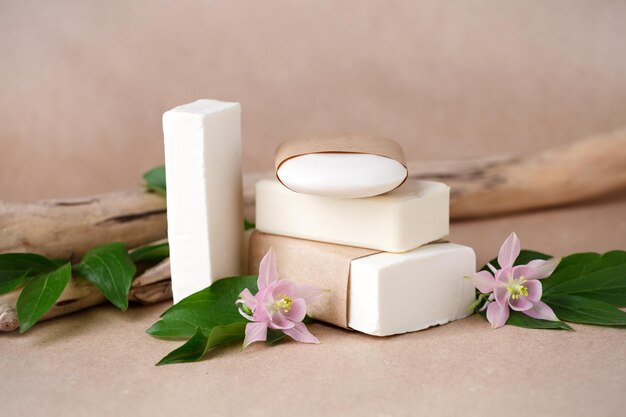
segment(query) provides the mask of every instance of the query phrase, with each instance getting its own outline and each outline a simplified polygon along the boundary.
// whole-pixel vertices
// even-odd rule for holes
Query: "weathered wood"
[[[168,257],[153,267],[147,269],[138,277],[134,279],[132,283],[131,288],[141,287],[153,284],[170,278],[170,261]]]
[[[21,252],[39,253],[48,257],[78,261],[86,251],[99,244],[119,241],[132,248],[166,237],[166,218],[165,199],[161,196],[139,189],[99,195],[80,199],[49,200],[24,204],[0,202],[0,253]]]
[[[526,156],[493,158],[482,161],[475,160],[466,166],[456,164],[455,168],[448,164],[448,171],[428,171],[428,167],[424,164],[420,167],[413,163],[412,177],[438,180],[448,183],[451,187],[451,217],[456,220],[532,210],[575,203],[626,190],[626,127],[612,132]]]
[[[72,277],[65,289],[55,304],[39,321],[45,320],[61,316],[106,302],[106,300],[97,287],[84,279],[79,277]],[[147,270],[134,280],[129,295],[129,300],[145,304],[154,303],[172,298],[171,285],[169,270],[169,258],[154,267]],[[20,326],[15,307],[21,289],[6,294],[0,295],[0,331],[6,332],[15,330]]]
[[[16,311],[15,306],[4,305],[0,305],[0,332],[9,332],[15,330],[19,327],[19,323]]]

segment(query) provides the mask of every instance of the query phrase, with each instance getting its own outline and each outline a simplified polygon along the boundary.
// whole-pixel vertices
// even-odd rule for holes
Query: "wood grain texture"
[[[574,203],[590,199],[626,189],[626,127],[608,133],[599,135],[567,145],[524,156],[499,157],[482,160],[468,160],[464,164],[454,160],[449,163],[436,163],[429,167],[424,164],[410,164],[411,178],[430,179],[444,182],[451,186],[451,216],[453,220],[482,217],[537,209]]]
[[[161,196],[146,192],[142,188],[76,199],[51,200],[22,204],[0,202],[0,253],[19,252],[39,253],[48,257],[78,261],[86,251],[97,245],[110,242],[124,242],[130,249],[166,237],[166,214],[165,201]]]

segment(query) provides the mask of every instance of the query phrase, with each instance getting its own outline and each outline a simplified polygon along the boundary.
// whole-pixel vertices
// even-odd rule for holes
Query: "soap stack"
[[[450,243],[434,242],[446,236],[449,230],[449,189],[445,184],[408,179],[402,148],[388,139],[345,135],[341,136],[313,136],[286,141],[276,151],[276,179],[260,181],[256,186],[256,231],[249,237],[247,270],[256,275],[262,258],[272,246],[276,250],[279,276],[329,289],[328,293],[308,309],[309,316],[343,327],[381,336],[414,331],[465,317],[474,297],[473,286],[461,277],[475,272],[475,255],[471,248]],[[241,255],[243,227],[241,172],[241,110],[239,104],[205,99],[172,108],[163,115],[167,189],[167,212],[173,299],[177,302],[224,277],[245,273]]]
[[[383,138],[355,135],[320,135],[297,138],[285,142],[276,150],[276,179],[259,181],[256,185],[256,228],[249,242],[248,267],[250,273],[257,273],[260,260],[271,246],[276,250],[280,277],[321,286],[332,291],[308,311],[312,317],[340,326],[379,336],[383,336],[419,330],[465,317],[469,314],[467,308],[474,300],[474,287],[462,277],[475,272],[475,254],[470,247],[441,241],[449,232],[449,187],[442,183],[409,179],[402,148],[394,142]]]

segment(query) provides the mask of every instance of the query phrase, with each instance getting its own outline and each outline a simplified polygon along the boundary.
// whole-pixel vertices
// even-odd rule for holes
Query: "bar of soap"
[[[404,252],[446,236],[449,232],[449,187],[442,183],[428,181],[408,180],[400,187],[388,193],[373,197],[358,199],[350,199],[315,196],[293,192],[276,180],[260,180],[256,186],[256,226],[258,230],[267,233],[392,252]]]
[[[167,212],[173,298],[176,302],[208,286],[220,277],[238,275],[241,271],[241,248],[243,232],[242,185],[241,168],[241,125],[239,104],[210,100],[200,100],[174,108],[163,115],[167,192]]]
[[[287,187],[296,192],[321,196],[344,198],[360,198],[373,196],[389,192],[402,184],[407,177],[407,168],[396,160],[378,155],[350,153],[313,153],[290,158],[281,164],[276,173],[280,181]]]
[[[357,259],[351,261],[349,296],[349,328],[377,336],[384,336],[420,330],[466,317],[470,314],[466,309],[474,302],[475,290],[472,284],[462,277],[475,272],[475,254],[471,248],[453,243],[438,243],[424,246],[403,254],[380,253]]]
[[[386,253],[366,249],[274,235],[255,231],[250,238],[248,266],[248,273],[257,275],[261,260],[271,247],[275,252],[279,278],[315,286],[329,290],[320,299],[308,306],[307,313],[313,318],[339,326],[378,336],[384,336],[419,330],[469,316],[467,309],[474,300],[475,290],[471,282],[463,277],[475,272],[475,254],[471,248],[453,243],[437,243],[429,244],[405,253]]]
[[[378,195],[388,192],[398,187],[406,180],[408,173],[402,148],[395,142],[389,139],[375,136],[347,134],[338,135],[326,134],[297,137],[283,142],[276,150],[275,159],[276,176],[285,186],[295,192],[327,197],[346,198],[360,198]]]

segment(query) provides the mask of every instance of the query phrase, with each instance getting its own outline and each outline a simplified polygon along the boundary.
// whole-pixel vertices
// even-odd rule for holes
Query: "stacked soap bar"
[[[407,180],[404,185],[388,193],[368,198],[340,198],[322,197],[294,192],[288,189],[275,180],[261,180],[256,185],[256,223],[259,230],[268,233],[373,249],[390,252],[405,252],[446,236],[449,232],[449,187],[441,183],[427,181]]]
[[[268,234],[255,231],[250,238],[250,252],[249,273],[258,274],[260,261],[272,246],[277,254],[279,277],[315,285],[332,290],[309,308],[308,314],[316,318],[342,327],[346,327],[376,336],[384,336],[423,329],[468,316],[467,308],[474,300],[473,284],[461,277],[474,271],[475,255],[471,248],[451,243],[438,243],[428,244],[404,253],[390,253]]]
[[[282,143],[276,151],[275,164],[277,178],[288,188],[296,192],[321,196],[347,198],[355,198],[379,195],[397,188],[406,180],[408,173],[402,149],[398,144],[386,138],[358,135],[316,135],[296,138]]]
[[[261,233],[252,236],[249,267],[251,273],[255,272],[263,252],[253,248],[272,242],[285,248],[282,252],[277,250],[280,277],[298,280],[297,274],[303,279],[315,282],[315,276],[330,275],[345,288],[345,310],[344,319],[338,316],[326,317],[324,311],[313,311],[312,316],[373,335],[382,336],[418,330],[468,316],[467,307],[474,301],[474,288],[463,276],[475,272],[475,255],[471,248],[449,243],[428,244],[446,236],[449,231],[449,187],[441,183],[408,179],[402,150],[398,145],[386,139],[354,136],[314,136],[288,141],[279,147],[276,154],[277,180],[261,180],[256,187],[256,227]],[[280,268],[281,256],[286,265],[297,265],[287,272],[294,276],[284,276]],[[328,269],[324,264],[345,262],[345,268]],[[349,247],[367,248],[371,252],[350,251]],[[351,254],[339,262],[336,253]],[[290,250],[304,245],[298,241],[307,242],[305,250]],[[332,304],[340,303],[341,294]],[[327,288],[334,283],[324,282]],[[346,162],[344,171],[341,161]]]
[[[451,243],[438,243],[425,245],[402,254],[383,252],[351,261],[349,296],[349,327],[372,335],[383,336],[420,330],[436,325],[441,325],[470,315],[467,309],[473,302],[475,290],[472,284],[462,277],[474,272],[476,261],[474,251],[469,247]]]

